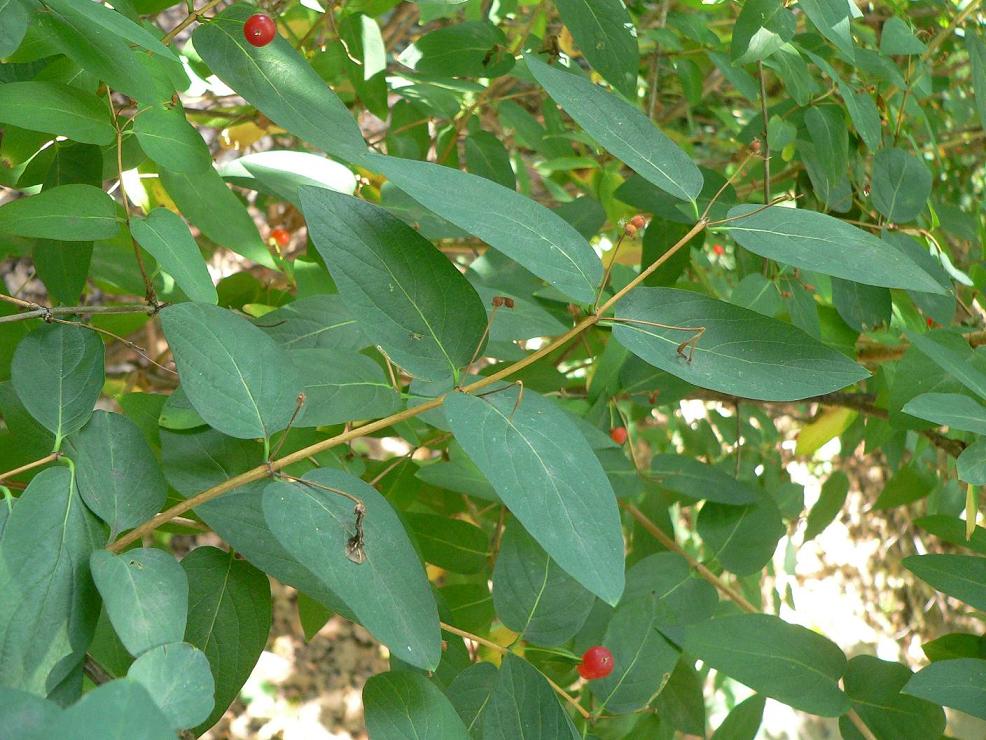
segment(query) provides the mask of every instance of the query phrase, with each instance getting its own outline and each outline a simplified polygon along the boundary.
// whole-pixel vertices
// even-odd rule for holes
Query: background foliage
[[[279,34],[260,49],[245,42],[242,25],[258,8],[242,3],[175,6],[168,0],[0,0],[0,244],[8,270],[0,310],[0,595],[0,737],[139,737],[200,735],[220,718],[251,672],[271,629],[270,577],[301,591],[309,627],[338,614],[363,624],[390,652],[390,671],[371,678],[362,694],[371,737],[754,737],[768,698],[808,714],[836,718],[844,738],[937,738],[947,731],[944,706],[986,720],[986,534],[976,524],[986,464],[986,371],[982,264],[986,38],[979,0],[921,2],[616,0],[291,0],[267,4]],[[965,626],[926,643],[918,668],[847,650],[839,635],[820,635],[778,578],[797,574],[800,547],[841,516],[851,479],[834,470],[813,503],[790,477],[787,437],[806,460],[837,438],[847,461],[857,448],[880,455],[892,475],[864,515],[896,522],[916,548],[885,587],[923,582],[948,597],[945,623]],[[584,649],[601,643],[616,659],[611,676],[585,683],[574,670]],[[212,531],[223,542],[176,557],[184,536]],[[684,400],[705,402],[700,418],[682,413]]]

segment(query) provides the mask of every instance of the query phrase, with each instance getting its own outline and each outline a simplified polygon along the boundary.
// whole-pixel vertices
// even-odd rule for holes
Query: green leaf
[[[918,39],[905,20],[896,16],[892,16],[882,25],[880,40],[880,53],[886,56],[911,55],[923,54],[927,48],[925,44]]]
[[[986,368],[981,357],[977,356],[961,336],[944,330],[936,330],[923,335],[909,331],[905,333],[914,347],[960,383],[981,398],[986,398]]]
[[[972,485],[986,485],[986,440],[978,439],[977,441],[965,449],[956,460],[957,475],[959,479]]]
[[[937,590],[962,601],[979,610],[986,610],[986,558],[977,556],[942,554],[929,554],[907,557],[902,561],[905,567]]]
[[[331,349],[304,349],[291,351],[289,355],[302,381],[305,400],[294,426],[310,427],[342,423],[360,419],[382,418],[397,411],[401,406],[400,395],[387,378],[383,369],[378,363],[361,354],[341,354]]]
[[[600,707],[617,714],[633,712],[646,706],[661,689],[669,677],[679,659],[679,653],[657,629],[656,597],[652,594],[644,598],[637,598],[618,607],[611,618],[602,642],[614,655],[614,670],[609,676],[591,682],[589,686]]]
[[[986,45],[980,37],[969,29],[966,33],[966,41],[970,60],[975,102],[981,124],[986,129]]]
[[[194,127],[189,123],[181,109],[162,106],[153,106],[138,113],[134,118],[134,131],[141,148],[149,158],[162,167],[174,172],[194,174],[203,172],[212,166],[211,152]]]
[[[697,530],[705,544],[710,556],[716,558],[725,569],[741,576],[753,574],[763,568],[771,559],[777,547],[777,543],[786,531],[776,504],[768,495],[762,493],[757,503],[740,506],[732,506],[711,502],[706,503],[699,512]]]
[[[155,647],[140,655],[127,672],[127,677],[144,686],[175,731],[194,727],[206,719],[213,710],[215,686],[208,661],[204,653],[192,645],[182,642],[175,642]]]
[[[224,179],[242,187],[265,191],[291,202],[300,208],[299,189],[304,186],[320,187],[351,195],[356,190],[356,178],[349,169],[331,159],[306,152],[283,150],[267,150],[246,155],[225,164],[220,171]]]
[[[260,237],[255,224],[241,201],[230,190],[216,171],[210,167],[199,173],[192,174],[175,172],[162,168],[159,173],[161,183],[182,214],[208,238],[263,266],[274,267],[274,261]]]
[[[180,561],[188,579],[188,616],[184,640],[205,652],[215,681],[215,706],[208,718],[196,728],[198,734],[214,724],[230,705],[249,676],[266,645],[272,621],[270,588],[267,576],[245,561],[213,547],[198,547]]]
[[[752,311],[689,291],[661,288],[638,288],[620,301],[616,310],[619,321],[613,328],[614,338],[647,362],[697,386],[752,399],[790,401],[826,393],[851,385],[869,375],[864,369],[835,350],[829,348],[795,327]],[[635,322],[651,322],[679,328],[665,328]],[[694,340],[694,348],[680,346],[689,340]],[[705,330],[698,336],[698,328]]]
[[[154,455],[136,424],[121,414],[96,411],[83,429],[72,437],[78,489],[87,506],[111,527],[111,537],[142,522],[157,513],[165,502],[167,486]]]
[[[31,22],[32,17],[30,5],[24,0],[0,0],[0,58],[6,57],[13,53],[20,45]]]
[[[500,545],[493,574],[493,600],[496,613],[503,624],[528,642],[544,646],[556,646],[565,643],[581,629],[594,603],[594,596],[560,568],[516,521],[508,524]]]
[[[657,552],[642,558],[632,566],[627,575],[627,585],[621,606],[642,598],[650,603],[655,615],[655,624],[663,628],[667,628],[700,622],[710,618],[718,603],[718,597],[714,587],[705,581],[692,576],[688,562],[682,556],[669,552]]]
[[[746,0],[733,28],[731,44],[731,58],[735,64],[743,65],[766,59],[792,38],[796,29],[796,18],[779,0]]]
[[[87,0],[44,0],[44,4],[67,17],[84,19],[90,23],[93,30],[99,29],[103,31],[102,35],[113,35],[119,37],[176,65],[180,65],[178,57],[153,34],[148,30],[119,12],[103,5],[92,7]]]
[[[425,561],[451,572],[465,574],[479,573],[484,570],[489,552],[489,544],[488,537],[482,529],[465,521],[427,513],[406,513],[404,520],[419,546]]]
[[[43,695],[49,693],[79,665],[92,638],[99,612],[98,596],[89,574],[89,555],[105,542],[105,533],[94,516],[87,511],[75,488],[70,471],[66,466],[44,470],[34,477],[9,515],[0,544],[0,608],[0,686],[11,687]]]
[[[47,737],[72,738],[76,740],[174,740],[175,735],[166,716],[161,712],[148,692],[141,684],[129,679],[118,679],[99,686],[88,692],[77,702],[61,713],[46,729]]]
[[[131,221],[131,231],[138,243],[154,257],[165,271],[172,275],[177,285],[192,301],[215,304],[218,300],[217,293],[201,253],[187,226],[180,216],[165,208],[155,208],[145,218],[135,217]]]
[[[758,734],[762,721],[766,698],[758,694],[754,694],[736,706],[720,725],[712,736],[713,740],[754,740]]]
[[[651,473],[661,486],[691,499],[715,501],[723,504],[738,505],[753,503],[757,500],[756,490],[746,483],[737,480],[720,469],[703,463],[691,457],[671,454],[661,454],[653,457],[651,464]]]
[[[841,318],[853,329],[861,333],[889,322],[892,314],[892,299],[889,289],[859,283],[832,277],[832,301]]]
[[[68,184],[44,190],[38,195],[11,201],[0,207],[0,234],[70,241],[88,241],[113,238],[120,229],[120,222],[117,216],[117,207],[113,200],[98,187],[84,184]]]
[[[938,425],[945,425],[956,431],[965,431],[986,436],[986,408],[977,401],[964,394],[946,393],[924,393],[910,400],[903,408],[904,413],[930,421]]]
[[[775,206],[738,205],[729,211],[728,218],[738,218],[726,227],[730,235],[742,246],[757,255],[796,267],[866,284],[941,294],[945,291],[934,279],[903,254],[878,238],[834,217],[811,211]]]
[[[4,737],[13,740],[19,738],[26,740],[33,738],[43,738],[45,727],[55,721],[60,712],[59,707],[53,702],[36,695],[12,688],[0,689],[0,714],[3,718]],[[0,11],[0,19],[5,18]]]
[[[694,202],[702,189],[704,177],[689,157],[634,106],[578,75],[549,66],[529,53],[525,59],[532,74],[558,104],[591,136],[604,148],[648,181],[665,192],[679,199]]]
[[[287,551],[319,577],[353,612],[358,620],[400,659],[427,670],[433,670],[440,660],[440,634],[437,610],[425,572],[394,510],[379,493],[364,482],[344,472],[322,468],[305,474],[304,480],[343,491],[359,499],[366,509],[363,525],[365,533],[365,560],[361,563],[354,562],[347,554],[348,543],[356,531],[353,502],[339,494],[297,483],[273,482],[264,489],[264,512],[273,533]]]
[[[476,662],[458,674],[448,688],[448,697],[474,740],[481,740],[483,714],[487,706],[498,677],[498,671],[490,662]]]
[[[137,656],[154,647],[182,640],[186,626],[188,583],[185,575],[172,554],[153,548],[128,550],[118,556],[103,549],[93,553],[91,559],[92,576],[103,599],[106,611],[115,631],[130,654]]]
[[[315,295],[297,300],[265,315],[256,324],[285,349],[294,350],[319,348],[340,351],[360,350],[370,345],[349,312],[342,297],[336,294],[328,295]]]
[[[366,154],[367,148],[356,122],[349,111],[288,40],[276,34],[272,42],[260,48],[248,44],[243,33],[243,23],[257,10],[253,5],[237,4],[226,9],[209,23],[200,25],[192,36],[195,49],[212,71],[222,80],[279,126],[330,154],[353,162]]]
[[[511,190],[516,189],[516,177],[511,165],[509,152],[497,136],[487,131],[478,130],[470,133],[465,143],[466,160],[468,169],[472,173],[493,181]]]
[[[32,254],[37,275],[44,283],[52,300],[68,305],[78,304],[88,278],[92,249],[92,244],[45,240],[36,240]]]
[[[865,655],[860,655],[850,659],[844,679],[845,689],[858,715],[873,732],[877,738],[891,738],[905,740],[922,740],[933,737],[941,737],[945,730],[945,715],[941,707],[927,701],[899,693],[913,676],[906,666]],[[842,717],[839,724],[849,723],[848,718]]]
[[[971,537],[967,537],[966,530],[966,522],[954,516],[940,514],[922,517],[912,521],[915,525],[933,534],[945,542],[969,549],[986,556],[986,529],[976,526]]]
[[[506,53],[507,43],[506,36],[500,29],[488,22],[466,21],[441,27],[424,35],[400,54],[399,60],[419,74],[443,77],[467,77],[490,78],[506,73],[514,64],[513,55]]]
[[[559,406],[529,390],[519,399],[517,386],[497,390],[480,397],[454,392],[446,397],[443,408],[455,437],[490,482],[510,510],[557,564],[586,588],[611,605],[618,601],[624,586],[623,541],[615,495],[610,484],[584,437]]]
[[[83,426],[89,418],[102,389],[104,378],[104,353],[103,344],[95,332],[78,326],[51,324],[39,327],[22,339],[15,352],[11,367],[13,386],[21,402],[34,419],[55,435],[55,450],[59,447],[62,439]]]
[[[556,740],[577,740],[580,736],[571,720],[559,704],[559,700],[543,675],[526,661],[508,652],[503,658],[491,696],[481,718],[483,738],[509,738],[513,740],[534,740],[540,738]]]
[[[65,136],[78,142],[105,145],[115,140],[115,131],[109,120],[107,106],[97,97],[65,84],[47,81],[24,81],[0,85],[0,122],[52,134]]]
[[[855,58],[855,50],[851,33],[851,11],[849,5],[849,0],[800,0],[799,6],[805,13],[819,32],[833,43],[849,62],[853,62]]]
[[[472,359],[483,340],[487,314],[474,288],[445,256],[415,231],[380,207],[325,189],[305,188],[301,192],[301,200],[314,244],[330,270],[351,315],[357,316],[363,333],[382,348],[396,363],[416,376],[433,379],[453,376]]]
[[[846,657],[834,643],[807,628],[787,623],[775,616],[763,614],[743,614],[715,619],[687,627],[682,647],[687,652],[717,670],[761,693],[800,710],[822,716],[839,716],[850,708],[849,700],[837,686],[847,666]]]
[[[805,542],[813,539],[825,529],[835,518],[841,510],[849,490],[849,479],[842,471],[834,471],[826,480],[822,486],[818,500],[809,512],[804,537]]]
[[[367,730],[375,740],[405,740],[409,738],[439,738],[451,740],[466,740],[469,735],[462,721],[450,702],[436,685],[420,674],[408,671],[392,671],[372,676],[365,684],[362,695]]]
[[[963,659],[937,661],[921,670],[910,679],[903,689],[904,693],[959,710],[981,719],[986,719],[986,660],[967,658]]]
[[[921,499],[930,494],[938,484],[937,476],[920,468],[916,463],[912,462],[895,471],[881,492],[877,500],[873,505],[873,510],[880,510],[908,504]]]
[[[519,194],[481,177],[431,163],[374,155],[365,158],[362,163],[370,169],[381,172],[394,184],[427,209],[474,235],[575,300],[585,303],[592,302],[603,272],[601,262],[581,234],[554,212]],[[482,204],[482,210],[477,212],[477,204]]]
[[[294,412],[301,384],[287,354],[261,330],[229,311],[207,304],[183,303],[167,307],[160,314],[161,325],[172,351],[183,387],[196,411],[213,427],[231,436],[242,438],[269,438],[273,433],[285,428]]]
[[[624,3],[620,0],[555,0],[562,20],[586,59],[599,74],[628,98],[637,99],[637,74],[639,63],[639,55],[636,29]]]
[[[932,173],[921,159],[900,149],[893,148],[880,151],[874,159],[872,181],[872,201],[877,210],[893,223],[902,223],[912,221],[923,211],[932,190]]]

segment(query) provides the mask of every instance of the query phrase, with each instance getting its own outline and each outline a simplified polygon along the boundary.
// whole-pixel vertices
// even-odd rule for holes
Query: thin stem
[[[502,654],[507,654],[511,652],[509,649],[491,641],[442,622],[440,622],[441,629],[456,635],[475,642]],[[544,677],[553,689],[557,693],[575,708],[584,719],[588,720],[592,717],[589,712],[579,704],[577,699],[576,699],[548,677]]]
[[[609,261],[606,267],[602,281],[598,289],[593,305],[593,312],[597,308],[603,293],[609,280],[621,247],[626,235],[625,231],[619,237]]]
[[[770,202],[771,196],[770,153],[768,134],[769,118],[764,68],[762,61],[758,61],[758,66],[760,89],[760,98],[763,123],[762,152],[764,164],[764,179],[763,186],[764,198],[764,203]]]
[[[157,309],[153,306],[144,305],[90,306],[69,306],[49,307],[15,299],[11,300],[9,296],[0,295],[0,300],[31,308],[31,310],[21,313],[0,317],[0,323],[9,323],[37,318],[44,319],[51,317],[71,315],[117,314],[131,314],[135,313],[154,314]]]
[[[203,6],[192,12],[182,21],[170,31],[162,38],[162,43],[166,46],[170,44],[179,33],[201,17],[204,13],[220,4],[224,0],[211,0]]]
[[[47,456],[1,474],[0,475],[0,481],[2,481],[28,471],[45,465],[51,462],[56,461],[62,457],[63,453],[59,452],[53,452]]]

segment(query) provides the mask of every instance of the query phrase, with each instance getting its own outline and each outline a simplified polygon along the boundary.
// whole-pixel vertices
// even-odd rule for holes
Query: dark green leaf
[[[822,532],[835,518],[841,510],[849,490],[849,479],[842,471],[834,471],[826,480],[822,487],[818,500],[809,513],[803,541],[807,542]]]
[[[332,155],[354,162],[366,153],[367,148],[356,123],[349,111],[288,40],[276,34],[272,42],[260,48],[248,44],[243,33],[243,23],[257,10],[253,5],[237,4],[228,8],[209,23],[200,25],[192,36],[196,51],[215,74],[278,125]]]
[[[255,323],[287,350],[318,348],[345,351],[362,349],[370,344],[358,327],[356,320],[352,318],[341,296],[337,295],[316,295],[302,298],[265,315]]]
[[[979,610],[986,610],[986,558],[977,556],[942,554],[929,554],[906,557],[903,561],[905,567],[937,590],[962,601]]]
[[[734,63],[742,65],[762,60],[771,55],[793,37],[796,27],[796,18],[779,0],[746,0],[733,29],[731,44],[731,56]]]
[[[313,241],[330,270],[351,314],[357,317],[364,334],[382,347],[395,362],[417,376],[434,379],[453,376],[472,359],[482,341],[486,324],[485,311],[475,290],[449,260],[415,231],[382,208],[329,190],[305,187],[301,192],[302,203]]]
[[[503,658],[489,702],[481,717],[483,738],[494,740],[577,740],[579,734],[543,675],[526,661],[508,652]]]
[[[427,33],[401,54],[400,60],[420,74],[444,77],[492,77],[503,74],[513,65],[513,56],[506,52],[507,43],[505,35],[500,29],[488,22],[466,21],[449,25]]]
[[[380,418],[397,411],[401,403],[400,395],[387,378],[382,367],[370,358],[359,354],[341,354],[331,349],[305,349],[289,352],[290,357],[302,381],[305,400],[295,425],[301,427],[337,424],[360,419]]]
[[[474,740],[479,740],[482,736],[483,714],[488,704],[498,677],[498,670],[489,662],[477,662],[459,673],[448,688],[448,695],[454,707]]]
[[[104,378],[104,356],[103,345],[96,333],[82,327],[59,324],[41,326],[28,334],[18,345],[11,366],[13,386],[22,404],[34,418],[55,435],[55,449],[59,447],[62,439],[83,426],[89,418],[102,389]]]
[[[109,120],[107,106],[97,97],[65,84],[46,81],[28,81],[0,84],[0,121],[27,129],[64,136],[79,142],[104,145],[114,140],[115,131]]]
[[[171,554],[154,548],[145,548],[128,551],[118,555],[102,550],[93,553],[91,560],[92,576],[103,598],[107,614],[122,643],[132,655],[137,656],[151,648],[168,643],[181,641],[185,633],[188,590],[187,577]]]
[[[691,499],[715,501],[724,504],[739,505],[753,503],[757,500],[757,491],[747,484],[737,480],[720,469],[703,463],[693,458],[681,455],[661,454],[654,457],[651,462],[651,472],[661,486]]]
[[[353,502],[340,494],[296,483],[276,482],[269,484],[264,490],[264,513],[275,536],[294,557],[313,572],[352,609],[358,620],[399,658],[418,667],[433,670],[440,659],[440,639],[437,610],[424,570],[395,512],[382,496],[364,482],[346,473],[324,468],[305,474],[304,480],[343,491],[359,499],[365,507],[365,560],[358,564],[347,555],[349,543],[356,533]]]
[[[633,565],[627,575],[627,585],[622,604],[627,604],[634,600],[644,598],[651,600],[655,613],[656,623],[663,629],[700,622],[711,617],[718,603],[718,597],[714,587],[705,581],[692,576],[688,562],[682,556],[669,552],[656,552],[641,559]]]
[[[443,408],[457,440],[495,488],[498,495],[551,558],[577,581],[608,603],[616,604],[623,589],[623,543],[616,501],[611,485],[584,438],[562,410],[552,402],[528,390],[519,398],[516,386],[477,397],[454,391],[446,399]]]
[[[654,703],[655,713],[659,716],[667,719],[674,728],[687,735],[706,737],[706,709],[703,691],[704,685],[704,676],[700,676],[689,657],[682,656],[664,687]]]
[[[635,107],[582,77],[550,66],[531,55],[525,55],[530,71],[556,102],[591,136],[602,146],[655,186],[679,199],[693,202],[702,190],[703,180],[702,174],[688,156]]]
[[[0,0],[0,58],[6,57],[13,53],[21,43],[31,21],[31,8],[25,0]]]
[[[392,671],[374,676],[369,679],[363,689],[363,700],[367,730],[375,740],[406,740],[410,738],[439,738],[451,740],[465,740],[470,736],[462,721],[449,701],[436,686],[423,675],[408,671]]]
[[[184,558],[181,564],[188,578],[188,615],[185,640],[203,651],[208,659],[215,682],[215,706],[209,718],[197,728],[197,734],[215,723],[234,699],[251,672],[266,644],[272,621],[270,589],[267,577],[248,563],[214,547],[199,547]]]
[[[914,347],[963,385],[981,398],[986,398],[986,368],[981,357],[975,355],[963,338],[944,330],[937,330],[924,335],[907,331],[907,335]]]
[[[894,472],[872,507],[876,510],[886,509],[908,504],[921,499],[931,493],[938,483],[937,476],[921,469],[917,464],[912,462]]]
[[[902,410],[906,413],[927,420],[939,425],[945,425],[954,430],[971,432],[982,435],[986,434],[986,408],[974,399],[962,394],[948,393],[924,393],[908,401]]]
[[[207,718],[213,709],[215,687],[208,660],[203,652],[187,643],[175,642],[153,648],[142,654],[128,670],[127,677],[144,686],[160,710],[169,720],[172,728],[177,731],[195,726]]]
[[[174,740],[175,735],[166,716],[161,712],[148,692],[141,684],[129,679],[118,679],[102,685],[85,694],[83,698],[61,713],[46,729],[47,737],[70,738],[74,740]]]
[[[82,184],[68,184],[44,190],[37,195],[8,202],[0,207],[0,234],[70,241],[88,241],[113,238],[120,229],[116,203],[98,187]]]
[[[742,614],[717,619],[686,627],[683,648],[691,655],[760,693],[800,710],[823,716],[839,716],[849,709],[849,701],[837,685],[847,666],[846,657],[836,645],[824,637],[804,627],[789,624],[774,616],[763,614]]]
[[[923,211],[932,189],[932,175],[926,164],[919,158],[900,149],[885,149],[876,155],[873,165],[872,188],[872,201],[877,210],[893,223],[900,223],[912,221]]]
[[[509,154],[506,148],[497,136],[487,131],[479,130],[471,133],[466,140],[465,147],[467,165],[470,172],[493,181],[511,190],[516,189],[516,179],[512,168]]]
[[[986,719],[986,660],[967,658],[962,659],[938,661],[924,668],[912,677],[904,687],[903,692],[934,703],[954,708],[981,719]]]
[[[44,282],[49,294],[53,300],[67,305],[76,305],[86,285],[93,248],[91,244],[83,243],[46,240],[37,240],[34,245],[33,258],[38,277]]]
[[[351,195],[356,189],[356,179],[348,168],[328,158],[306,152],[286,150],[267,150],[249,154],[225,164],[221,169],[221,174],[226,180],[243,187],[266,192],[287,200],[300,208],[299,188],[303,186],[320,187]]]
[[[901,690],[913,675],[906,666],[865,655],[859,655],[850,660],[844,679],[845,689],[858,715],[880,740],[921,740],[941,737],[945,729],[945,716],[941,707],[926,701],[901,694]],[[843,717],[839,723],[849,722],[848,718]]]
[[[769,562],[786,530],[776,505],[768,495],[762,493],[757,503],[740,506],[731,506],[708,501],[700,511],[696,528],[707,547],[710,556],[716,558],[724,568],[742,576],[757,572]]]
[[[637,288],[617,305],[617,316],[621,321],[614,326],[613,335],[618,341],[647,362],[695,385],[747,398],[770,400],[795,400],[837,390],[867,377],[866,371],[840,353],[827,347],[795,327],[748,310],[689,291],[660,288]],[[694,340],[694,349],[680,346],[689,340]],[[663,324],[672,328],[650,325],[646,322]]]
[[[182,303],[165,308],[160,315],[161,324],[170,345],[184,390],[195,409],[212,427],[232,436],[242,438],[267,438],[287,425],[294,411],[301,384],[287,354],[261,330],[229,311],[208,304]]]
[[[582,627],[593,605],[594,597],[559,567],[516,521],[508,524],[500,546],[493,575],[493,600],[497,615],[503,624],[529,642],[537,645],[554,646],[567,642]]]
[[[957,475],[960,480],[973,485],[986,485],[986,440],[979,439],[974,443],[966,448],[959,456],[956,462]]]
[[[9,516],[0,545],[0,626],[0,685],[45,695],[61,683],[82,660],[93,634],[99,612],[98,596],[89,573],[89,555],[105,543],[105,533],[94,516],[87,511],[75,488],[67,466],[45,469],[34,477]]]
[[[743,247],[760,256],[800,268],[870,285],[909,289],[938,294],[945,292],[938,282],[904,255],[876,237],[834,217],[811,211],[775,206],[765,208],[753,205],[739,205],[729,211],[729,218],[739,218],[726,227],[730,235]]]
[[[637,72],[639,57],[636,29],[624,3],[620,0],[556,0],[558,12],[586,59],[599,74],[628,98],[637,99]]]
[[[134,132],[143,151],[155,162],[162,167],[174,172],[194,174],[203,172],[212,166],[212,156],[208,148],[197,131],[188,121],[180,108],[170,108],[162,106],[153,106],[137,114],[134,119]]]
[[[488,538],[482,530],[474,525],[459,519],[449,519],[443,516],[421,513],[408,513],[403,517],[418,544],[425,561],[454,573],[470,574],[480,572],[485,568],[489,547]]]
[[[484,178],[431,163],[374,155],[364,159],[365,166],[380,172],[424,207],[481,239],[573,299],[585,303],[592,302],[603,272],[601,262],[581,234],[554,212],[515,192]],[[478,203],[484,204],[480,212],[475,208]]]
[[[836,278],[832,278],[832,301],[841,318],[854,330],[862,332],[890,322],[892,310],[892,301],[889,289]]]
[[[831,41],[850,63],[855,59],[855,50],[851,33],[851,11],[849,5],[849,0],[800,0],[799,5],[820,33]]]
[[[190,300],[205,303],[216,303],[218,299],[216,290],[201,253],[187,226],[180,216],[165,208],[155,208],[144,218],[135,217],[131,221],[131,230],[136,241],[156,259],[162,268],[172,276],[178,286]]]
[[[970,30],[966,32],[966,41],[971,65],[974,94],[977,109],[982,126],[986,128],[986,45],[978,35]]]
[[[924,53],[927,47],[916,37],[906,21],[899,17],[889,17],[882,27],[880,39],[880,52],[886,56],[909,55],[915,55]]]
[[[167,486],[158,464],[141,431],[131,420],[120,414],[96,411],[83,429],[72,437],[78,489],[87,506],[111,527],[111,536],[135,526],[158,512],[165,501]]]
[[[713,740],[753,740],[758,734],[762,721],[766,698],[756,693],[736,706],[712,735]]]

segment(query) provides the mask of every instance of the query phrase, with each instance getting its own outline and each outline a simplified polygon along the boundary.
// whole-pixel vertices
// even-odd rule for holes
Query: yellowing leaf
[[[834,408],[826,411],[814,421],[802,428],[797,440],[796,454],[810,456],[832,439],[843,433],[853,422],[858,415],[857,411],[845,408]]]

